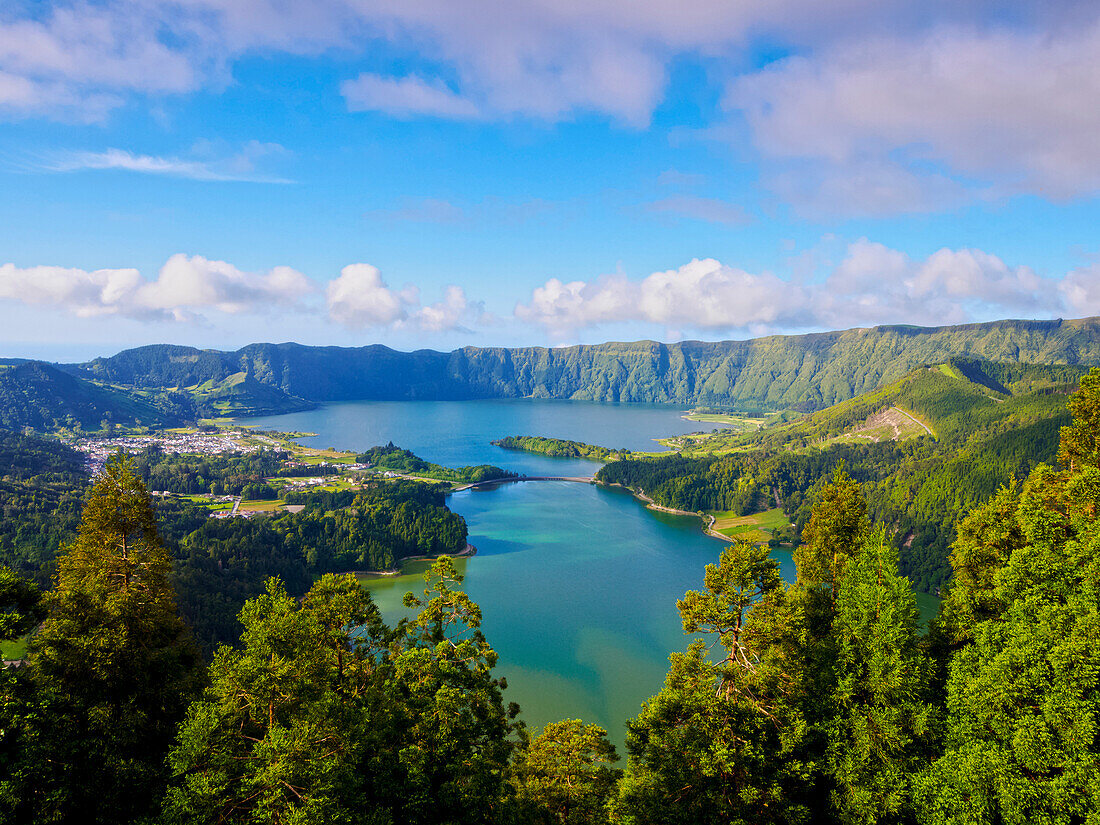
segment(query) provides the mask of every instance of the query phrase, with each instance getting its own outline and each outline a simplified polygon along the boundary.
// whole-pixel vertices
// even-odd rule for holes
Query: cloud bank
[[[1042,277],[1027,266],[1010,266],[997,256],[976,249],[942,249],[923,260],[914,260],[904,253],[864,239],[848,245],[844,258],[822,279],[781,278],[770,272],[753,273],[710,259],[696,259],[676,269],[653,273],[637,282],[622,275],[606,275],[591,281],[562,282],[554,277],[533,291],[529,300],[515,305],[515,316],[560,337],[600,325],[635,322],[663,325],[668,331],[688,329],[725,334],[746,330],[754,334],[779,331],[840,328],[888,323],[907,323],[931,326],[1005,317],[1037,317],[1055,314],[1084,315],[1100,312],[1100,270],[1096,266],[1074,270],[1061,280]]]
[[[634,324],[632,335],[654,335],[654,327],[673,339],[689,332],[709,337],[830,329],[900,323],[934,326],[1008,317],[1077,317],[1100,314],[1100,264],[1092,263],[1055,279],[978,249],[942,249],[920,260],[866,238],[847,244],[839,262],[814,276],[752,272],[706,257],[635,280],[617,272],[586,281],[551,278],[513,306],[511,321],[518,333],[529,339],[532,327],[557,341],[612,325]],[[405,331],[429,337],[446,333],[474,334],[501,323],[460,285],[446,284],[438,301],[426,302],[418,285],[391,286],[377,267],[362,262],[345,265],[336,277],[320,284],[292,267],[278,266],[259,272],[245,271],[225,261],[176,253],[149,279],[133,268],[87,270],[54,266],[0,265],[0,301],[52,309],[80,318],[113,317],[140,321],[209,324],[218,316],[305,314],[359,331]]]

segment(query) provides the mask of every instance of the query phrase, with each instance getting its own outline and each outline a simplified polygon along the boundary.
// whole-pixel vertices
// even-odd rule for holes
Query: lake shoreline
[[[644,493],[644,490],[636,490],[617,483],[609,483],[596,481],[595,485],[610,488],[617,488],[628,492],[636,499],[646,504],[645,509],[657,512],[662,512],[675,515],[694,517],[699,518],[703,523],[701,530],[707,536],[725,541],[732,541],[729,537],[714,530],[713,526],[717,520],[713,515],[696,511],[687,511],[670,508],[658,504]]]
[[[446,553],[434,555],[425,555],[405,557],[400,560],[401,567],[408,562],[429,560],[434,561],[446,556],[450,558],[468,558],[476,555],[477,549],[474,545],[467,543],[465,549],[458,553]],[[368,576],[376,578],[392,577],[402,575],[402,571],[399,567],[391,570],[362,570],[346,571],[357,576]]]

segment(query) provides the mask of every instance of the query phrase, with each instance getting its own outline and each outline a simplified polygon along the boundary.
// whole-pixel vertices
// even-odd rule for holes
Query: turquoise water
[[[510,435],[537,435],[575,440],[607,447],[646,451],[663,451],[655,438],[717,428],[714,424],[683,420],[681,408],[651,405],[621,405],[563,401],[487,400],[455,402],[343,402],[308,411],[246,420],[251,425],[289,431],[317,432],[319,437],[303,439],[302,443],[318,447],[334,446],[343,449],[364,449],[391,441],[425,459],[446,466],[462,466],[489,463],[528,475],[591,475],[600,465],[586,460],[556,459],[497,448],[489,442]]]
[[[518,702],[531,728],[562,718],[580,718],[603,725],[620,748],[625,738],[625,722],[637,715],[641,703],[661,689],[671,651],[687,647],[675,603],[687,590],[701,588],[705,564],[716,562],[725,542],[703,535],[698,519],[647,511],[627,493],[581,483],[524,482],[456,493],[448,499],[449,506],[466,519],[477,556],[458,562],[466,577],[464,588],[483,609],[483,631],[500,656],[497,673],[508,680],[507,700]],[[714,426],[682,420],[680,410],[664,407],[528,401],[473,401],[469,402],[358,402],[337,404],[307,412],[249,420],[250,424],[285,430],[317,432],[317,438],[302,440],[317,446],[362,449],[391,440],[428,460],[451,466],[490,463],[530,475],[591,475],[600,465],[582,460],[556,459],[493,448],[488,441],[507,435],[539,434],[632,449],[658,449],[655,438]],[[367,585],[389,620],[406,614],[400,603],[404,592],[421,590],[424,564],[412,564],[402,576],[372,580]],[[776,551],[785,578],[793,580],[794,568],[789,552]]]
[[[451,496],[450,506],[466,518],[478,555],[462,562],[466,592],[483,607],[483,631],[501,657],[497,672],[508,680],[507,698],[520,704],[529,725],[536,727],[561,718],[580,718],[602,724],[621,746],[627,719],[637,715],[641,702],[661,689],[670,652],[687,647],[675,603],[687,590],[701,588],[704,565],[716,562],[724,543],[701,534],[698,519],[645,511],[628,493],[569,482],[533,482],[505,485],[489,491],[471,490]],[[387,617],[402,615],[401,598],[407,590],[422,590],[421,565],[411,575],[370,581],[371,592]],[[778,554],[785,576],[794,576],[790,553]]]

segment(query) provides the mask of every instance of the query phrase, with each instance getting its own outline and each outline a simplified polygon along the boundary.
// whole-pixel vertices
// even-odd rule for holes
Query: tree
[[[173,779],[165,807],[166,820],[181,823],[388,822],[415,825],[487,822],[501,812],[514,725],[502,703],[501,684],[490,675],[497,657],[480,632],[480,608],[452,586],[462,580],[446,557],[433,565],[423,599],[407,595],[408,603],[423,608],[415,619],[387,628],[367,594],[352,575],[325,575],[298,603],[276,579],[269,580],[266,593],[247,602],[239,617],[245,628],[239,649],[220,647],[211,669],[212,682],[204,698],[191,707],[170,758]]]
[[[1075,823],[1100,821],[1100,648],[1095,641],[1100,637],[1100,469],[1096,447],[1100,429],[1100,370],[1093,370],[1071,401],[1074,423],[1063,430],[1061,472],[1040,464],[1024,484],[1015,507],[1005,498],[991,536],[1018,536],[1004,546],[1007,553],[989,560],[990,575],[961,579],[956,603],[983,607],[959,615],[977,622],[957,634],[966,641],[951,662],[947,686],[947,719],[944,755],[918,780],[917,795],[923,820],[932,823]]]
[[[27,633],[43,618],[44,614],[41,604],[41,593],[35,585],[12,571],[6,567],[0,566],[0,639],[11,639],[20,637]]]
[[[805,821],[810,811],[802,802],[812,770],[800,753],[806,723],[798,706],[799,688],[792,666],[791,639],[787,632],[788,604],[775,561],[768,558],[766,548],[742,542],[724,549],[718,565],[707,565],[704,591],[690,592],[678,603],[686,632],[702,632],[710,641],[696,640],[685,653],[674,654],[663,691],[644,704],[641,716],[629,723],[627,744],[631,769],[622,784],[614,809],[625,822],[644,823],[744,823]]]
[[[239,616],[244,627],[240,651],[223,645],[217,652],[211,668],[211,684],[204,698],[191,706],[169,758],[173,779],[165,805],[165,820],[180,823],[386,822],[390,820],[376,797],[374,811],[367,786],[394,771],[375,770],[368,778],[358,771],[381,741],[376,761],[388,753],[383,713],[372,713],[381,698],[377,670],[386,645],[386,631],[370,598],[353,576],[324,576],[301,602],[289,596],[279,579],[269,579],[265,594],[248,601]]]
[[[169,576],[171,561],[159,538],[149,497],[129,458],[119,455],[110,460],[89,494],[78,535],[59,558],[57,586],[45,599],[48,614],[29,650],[29,680],[33,690],[32,706],[22,717],[28,726],[21,766],[6,777],[4,803],[10,818],[49,822],[130,822],[150,812],[164,785],[164,758],[175,729],[202,680],[202,662],[188,631],[177,615]]]
[[[841,822],[863,825],[903,821],[910,812],[910,776],[918,770],[931,736],[933,709],[925,700],[931,666],[918,644],[918,615],[911,583],[897,573],[897,555],[881,530],[871,535],[855,560],[850,563],[838,596],[834,633],[836,637],[836,712],[830,724],[826,758],[833,785],[832,803]]]
[[[608,802],[623,772],[612,767],[619,757],[614,746],[608,741],[606,730],[594,724],[585,725],[579,718],[547,724],[540,735],[517,751],[512,772],[512,778],[523,822],[550,825],[601,825],[608,822]]]
[[[810,519],[802,533],[802,544],[795,552],[799,585],[806,589],[816,588],[826,592],[830,609],[835,604],[836,594],[850,558],[859,552],[870,529],[866,504],[858,484],[838,465],[830,482],[823,487]]]

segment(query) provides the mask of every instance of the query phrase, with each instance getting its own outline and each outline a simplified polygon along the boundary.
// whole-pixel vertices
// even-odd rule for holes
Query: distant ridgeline
[[[783,408],[820,409],[898,380],[918,366],[966,356],[995,362],[1100,365],[1100,318],[1066,321],[1007,321],[934,328],[891,326],[794,336],[772,336],[745,341],[658,343],[648,341],[554,348],[465,348],[445,353],[425,349],[405,354],[380,345],[357,348],[313,347],[294,344],[252,344],[233,353],[167,345],[146,346],[63,368],[75,376],[130,388],[184,391],[202,408],[230,414],[288,411],[321,402],[361,400],[517,398],[526,397],[601,401],[670,403],[773,410]]]
[[[920,368],[890,385],[788,423],[741,435],[720,432],[695,438],[683,445],[683,453],[667,457],[620,461],[603,466],[596,479],[642,490],[662,506],[693,511],[710,510],[749,514],[779,506],[790,516],[796,537],[807,520],[817,493],[839,461],[861,485],[874,520],[893,526],[903,572],[920,588],[933,593],[949,575],[948,552],[958,518],[992,495],[1002,485],[1025,477],[1038,462],[1054,462],[1061,427],[1069,422],[1066,401],[1087,367],[990,364],[969,359],[954,359],[945,364]]]

